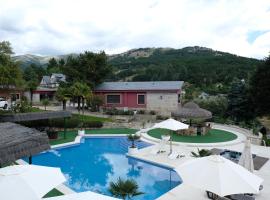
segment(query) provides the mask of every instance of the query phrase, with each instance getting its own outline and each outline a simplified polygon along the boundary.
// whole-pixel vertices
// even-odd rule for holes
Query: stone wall
[[[147,105],[146,109],[149,110],[153,110],[158,112],[159,114],[164,115],[170,116],[172,111],[174,111],[178,108],[179,104],[178,103],[178,94],[176,93],[169,93],[161,92],[163,93],[151,92],[147,92],[147,98],[146,96]]]

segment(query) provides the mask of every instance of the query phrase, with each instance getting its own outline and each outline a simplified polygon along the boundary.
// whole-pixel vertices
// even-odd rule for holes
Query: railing
[[[262,135],[260,132],[259,135],[254,135],[252,131],[235,125],[227,125],[223,124],[211,123],[211,126],[218,129],[220,128],[221,129],[234,132],[234,131],[242,134],[248,138],[251,142],[253,144],[257,145],[261,145],[262,141]]]

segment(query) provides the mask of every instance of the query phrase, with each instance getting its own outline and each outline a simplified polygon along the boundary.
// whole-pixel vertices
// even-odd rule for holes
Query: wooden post
[[[66,117],[64,117],[64,139],[66,139]]]

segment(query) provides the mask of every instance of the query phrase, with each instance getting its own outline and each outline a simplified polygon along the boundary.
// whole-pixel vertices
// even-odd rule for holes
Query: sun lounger
[[[185,157],[186,156],[177,152],[171,152],[173,153],[169,154],[168,158],[173,160]]]
[[[166,151],[165,147],[167,142],[166,140],[161,140],[159,144],[150,151],[151,154],[155,155],[161,153],[165,153]]]

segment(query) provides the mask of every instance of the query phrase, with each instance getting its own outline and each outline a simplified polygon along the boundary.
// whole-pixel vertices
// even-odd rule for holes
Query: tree
[[[58,63],[56,59],[55,58],[51,58],[48,63],[47,68],[47,72],[48,74],[55,73],[61,73],[61,69],[60,69],[63,64],[63,62],[61,59],[61,63]]]
[[[248,121],[254,118],[254,116],[253,107],[250,99],[249,96],[248,90],[244,80],[239,80],[237,79],[233,81],[230,91],[228,95],[228,106],[227,113],[235,122]]]
[[[88,86],[92,88],[96,85],[102,82],[108,75],[111,71],[111,67],[107,64],[107,57],[105,53],[104,52],[98,53],[94,53],[86,51],[85,53],[81,54],[77,57],[75,57],[69,56],[63,69],[68,78],[68,81],[73,83],[76,82],[80,81],[81,82],[85,82]]]
[[[18,63],[13,62],[11,58],[12,51],[11,44],[7,41],[2,41],[4,42],[0,42],[0,83],[1,87],[11,88],[9,87],[12,86],[22,87],[24,84],[22,76],[22,73],[18,65]]]
[[[206,149],[200,149],[202,150],[198,149],[197,150],[198,153],[194,152],[191,152],[192,156],[195,157],[204,157],[212,155],[212,152]]]
[[[32,107],[33,97],[33,92],[38,86],[42,78],[46,73],[43,67],[37,65],[32,63],[32,64],[26,67],[23,73],[23,77],[26,82],[26,88],[29,90],[30,94],[30,104]]]
[[[145,193],[138,191],[138,184],[132,179],[128,180],[124,180],[119,177],[117,181],[115,182],[110,182],[109,190],[112,195],[116,197],[122,198],[123,200],[127,199],[131,199],[135,196],[141,195]]]
[[[47,110],[47,106],[51,103],[50,102],[47,98],[42,100],[42,105],[44,106],[45,112]]]
[[[84,113],[85,101],[85,99],[88,98],[90,98],[92,94],[90,87],[84,83],[80,82],[76,82],[71,86],[72,96],[77,97],[78,103],[78,110],[80,113],[80,107],[81,107],[80,103],[82,102],[82,108]]]
[[[92,95],[92,97],[87,100],[87,104],[90,108],[91,106],[91,111],[95,112],[99,111],[101,105],[102,106],[104,103],[104,99],[100,96],[96,95]]]
[[[92,92],[90,88],[87,84],[79,82],[75,82],[71,87],[72,95],[73,96],[77,97],[78,101],[78,111],[80,114],[80,102],[82,102],[82,123],[81,128],[83,128],[84,118],[85,101],[85,99],[91,98],[92,94]]]
[[[262,116],[263,115],[270,115],[270,54],[264,61],[264,63],[258,66],[256,70],[251,79],[251,84],[250,82],[251,87],[251,91],[250,95],[254,103],[255,109],[257,114]]]
[[[64,84],[60,84],[60,85],[57,90],[56,94],[56,98],[60,101],[62,101],[63,110],[66,110],[66,103],[71,97],[71,92],[68,86]]]

